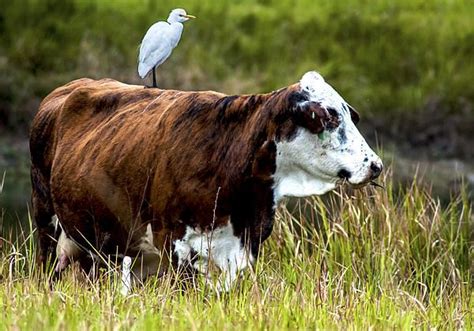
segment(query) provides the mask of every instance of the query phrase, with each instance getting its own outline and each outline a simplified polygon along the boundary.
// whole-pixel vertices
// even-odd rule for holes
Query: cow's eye
[[[327,108],[327,111],[330,116],[329,117],[326,123],[325,127],[330,130],[338,127],[340,123],[340,120],[338,112],[333,108]]]
[[[333,108],[327,108],[328,113],[332,116],[330,117],[338,117],[338,112]]]

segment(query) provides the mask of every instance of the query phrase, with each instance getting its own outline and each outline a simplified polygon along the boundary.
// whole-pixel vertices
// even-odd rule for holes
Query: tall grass
[[[265,244],[257,263],[228,294],[218,294],[209,289],[203,279],[198,278],[196,284],[183,291],[173,274],[151,279],[142,287],[135,288],[131,295],[123,298],[118,291],[120,275],[113,268],[103,273],[99,281],[89,281],[74,269],[69,269],[60,281],[50,286],[47,277],[36,269],[34,239],[27,228],[17,240],[3,238],[0,267],[0,306],[4,314],[0,329],[46,329],[50,330],[75,329],[186,329],[199,330],[203,328],[222,329],[338,329],[350,327],[361,328],[407,328],[472,329],[474,304],[473,282],[474,232],[473,210],[463,195],[453,197],[451,203],[444,207],[426,190],[421,190],[415,183],[407,189],[395,190],[390,179],[384,178],[385,190],[366,188],[356,191],[339,191],[323,199],[316,197],[291,202],[279,208],[273,234]]]

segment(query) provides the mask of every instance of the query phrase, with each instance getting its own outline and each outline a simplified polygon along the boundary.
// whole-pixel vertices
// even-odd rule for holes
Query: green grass
[[[175,276],[170,273],[161,278],[150,279],[143,287],[138,287],[127,297],[122,297],[117,290],[118,275],[113,268],[104,271],[98,281],[89,281],[76,270],[69,269],[61,280],[50,288],[46,276],[38,271],[34,263],[35,247],[31,229],[24,229],[15,241],[3,239],[0,264],[0,307],[2,314],[0,329],[72,330],[123,329],[218,329],[339,329],[396,328],[474,329],[474,285],[473,212],[464,195],[453,197],[449,205],[443,206],[426,190],[422,190],[415,184],[405,189],[395,190],[389,178],[384,178],[385,190],[367,188],[352,192],[335,192],[326,199],[315,198],[293,201],[279,209],[274,232],[265,244],[255,267],[227,294],[215,294],[199,277],[195,285],[182,292]]]
[[[407,188],[393,187],[390,178],[385,181],[386,191],[367,188],[360,191],[335,193],[324,199],[314,198],[292,202],[279,209],[274,232],[264,246],[255,268],[227,295],[215,295],[199,278],[197,285],[183,293],[173,274],[151,280],[124,299],[117,291],[117,274],[113,269],[104,271],[99,281],[91,282],[73,270],[68,270],[61,281],[50,287],[47,276],[39,272],[34,262],[36,253],[34,231],[29,219],[20,219],[18,224],[31,224],[14,235],[1,226],[5,220],[0,209],[0,329],[45,329],[49,330],[90,329],[294,329],[397,328],[474,329],[474,227],[473,212],[466,195],[453,196],[449,205],[440,204],[431,192],[414,184]],[[158,81],[161,87],[185,89],[213,89],[228,93],[264,92],[296,82],[306,70],[317,69],[363,116],[362,125],[368,119],[395,136],[412,137],[406,133],[426,130],[434,138],[448,131],[448,137],[472,130],[474,93],[472,55],[474,51],[474,4],[469,0],[331,1],[314,0],[284,1],[218,1],[184,0],[180,5],[199,18],[186,25],[182,40],[173,55],[158,71]],[[110,77],[127,82],[141,83],[136,74],[137,46],[147,28],[155,21],[166,17],[170,9],[176,6],[175,1],[133,0],[102,1],[86,0],[15,0],[2,3],[0,13],[0,129],[25,130],[41,99],[54,88],[78,77]],[[0,170],[0,204],[12,200],[6,193],[22,185],[16,175]],[[6,161],[12,160],[17,146],[3,148]],[[24,178],[23,167],[18,167],[18,178]],[[440,122],[442,131],[429,131]]]

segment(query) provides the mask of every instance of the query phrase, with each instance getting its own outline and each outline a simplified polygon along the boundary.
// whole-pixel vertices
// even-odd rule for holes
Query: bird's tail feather
[[[143,79],[147,75],[150,70],[150,69],[147,65],[143,63],[139,63],[138,68],[138,72],[139,76]]]

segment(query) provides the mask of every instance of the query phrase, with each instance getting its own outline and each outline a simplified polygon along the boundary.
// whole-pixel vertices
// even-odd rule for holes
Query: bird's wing
[[[149,28],[142,41],[139,54],[139,73],[143,78],[154,66],[161,65],[171,53],[172,49],[170,42],[170,25],[166,22],[157,22]]]

